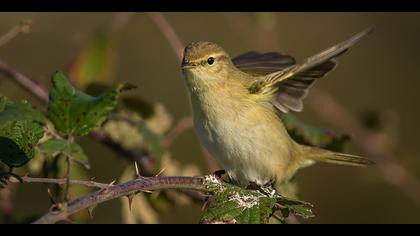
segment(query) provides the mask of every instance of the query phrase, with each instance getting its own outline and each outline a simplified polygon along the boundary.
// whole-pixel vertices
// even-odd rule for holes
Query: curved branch
[[[143,191],[165,189],[186,189],[202,191],[207,191],[206,187],[203,183],[205,177],[180,177],[142,177],[116,185],[111,185],[103,189],[93,193],[68,202],[63,206],[61,210],[55,211],[51,211],[32,223],[35,224],[49,224],[68,219],[73,214],[83,209],[86,209],[94,207],[98,204],[107,201],[124,196],[126,196]]]
[[[164,145],[169,146],[172,144],[176,137],[183,133],[189,129],[193,127],[193,121],[192,116],[187,116],[178,121],[175,125],[167,134],[164,138],[163,143]]]
[[[27,34],[31,32],[32,26],[32,21],[30,20],[23,20],[20,24],[12,28],[5,34],[0,37],[0,47],[1,47],[13,39],[21,33],[23,33]]]
[[[5,62],[1,60],[0,61],[0,73],[4,73],[7,77],[11,78],[16,82],[22,87],[28,91],[33,94],[40,100],[45,103],[48,103],[49,99],[48,97],[48,93],[38,84],[21,73],[13,67]]]
[[[21,179],[22,183],[35,183],[54,184],[65,185],[68,179],[64,178],[59,179],[45,178],[38,178],[26,176],[21,177]],[[82,185],[88,187],[103,189],[109,187],[109,184],[100,183],[92,181],[72,180],[70,180],[70,184]],[[17,183],[20,181],[12,179],[9,181],[13,183]]]
[[[184,45],[177,34],[173,28],[163,15],[160,13],[153,12],[155,13],[148,13],[149,16],[154,22],[170,44],[176,55],[178,60],[181,61],[183,56]]]

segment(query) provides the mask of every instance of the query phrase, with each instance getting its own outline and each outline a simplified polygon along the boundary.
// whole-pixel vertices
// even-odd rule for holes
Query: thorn
[[[162,192],[160,191],[156,191],[150,192],[149,190],[145,190],[145,191],[149,191],[151,194],[151,199],[157,199]]]
[[[158,172],[155,176],[156,177],[160,176],[165,170],[167,168],[164,168]]]
[[[112,182],[108,184],[108,188],[109,187],[113,186],[116,181],[117,180],[113,180]]]
[[[127,195],[128,200],[129,204],[129,209],[131,213],[132,207],[132,202],[135,195],[136,194],[129,194],[131,195]]]
[[[139,178],[141,176],[139,172],[138,166],[136,161],[134,162],[135,168],[136,177]]]
[[[97,205],[94,205],[90,207],[89,206],[88,211],[89,215],[92,220],[93,217],[93,212],[95,208]]]
[[[54,199],[52,194],[50,188],[47,188],[47,192],[50,200],[53,205],[56,205],[57,203]]]
[[[98,191],[100,192],[97,192],[101,194],[105,192],[109,189],[109,188],[113,186],[116,181],[117,180],[113,180],[113,181],[109,183],[107,187],[105,187]]]
[[[154,192],[150,190],[141,190],[141,192],[148,193],[152,194]]]

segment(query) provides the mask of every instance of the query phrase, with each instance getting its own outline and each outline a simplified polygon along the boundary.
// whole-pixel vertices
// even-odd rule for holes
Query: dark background
[[[390,115],[397,125],[393,134],[395,152],[391,155],[413,175],[420,178],[419,144],[420,134],[418,105],[420,82],[418,67],[420,60],[420,13],[163,13],[185,44],[192,41],[203,40],[216,42],[233,56],[249,50],[278,51],[293,55],[300,60],[332,45],[371,25],[376,25],[376,31],[341,58],[339,67],[325,79],[316,84],[317,88],[328,93],[357,117],[361,117],[368,112],[382,112]],[[301,199],[313,203],[316,217],[303,222],[314,223],[420,223],[420,203],[399,188],[386,183],[387,171],[375,166],[368,168],[355,168],[320,164],[300,171],[297,176]],[[20,35],[0,49],[0,57],[30,77],[48,86],[50,75],[58,69],[65,69],[83,41],[99,30],[110,28],[114,13],[0,13],[0,35],[23,19],[30,18],[34,23],[31,35]],[[161,102],[177,120],[190,113],[187,93],[180,75],[179,63],[171,47],[151,19],[144,13],[137,13],[121,31],[121,36],[118,42],[117,80],[130,82],[138,86],[136,93],[149,100]],[[128,164],[92,140],[86,139],[84,145],[92,163],[92,174],[98,181],[109,182],[119,177]],[[33,184],[20,186],[14,198],[15,213],[17,218],[23,218],[28,215],[46,212],[50,205],[45,187]],[[172,148],[173,158],[185,164],[192,163],[199,165],[203,173],[207,171],[201,150],[193,130],[189,130],[176,140]],[[176,208],[160,215],[161,222],[174,223],[198,223],[201,205],[192,204]],[[121,208],[119,199],[99,205],[91,223],[121,223]],[[1,75],[0,80],[0,93],[14,100],[26,99],[39,105],[30,95]],[[306,122],[320,126],[334,128],[317,115],[317,107],[306,105],[305,110],[297,115]],[[363,151],[350,143],[346,151],[363,155]]]

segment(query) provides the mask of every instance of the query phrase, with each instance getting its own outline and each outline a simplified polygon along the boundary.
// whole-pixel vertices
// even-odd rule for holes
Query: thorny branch
[[[137,162],[140,166],[144,175],[152,176],[154,171],[154,160],[149,156],[139,153],[128,150],[123,147],[118,143],[114,141],[109,137],[101,130],[95,130],[89,135],[104,145],[110,148],[114,151],[118,153],[123,157],[129,159],[129,161],[133,161]],[[48,96],[46,92],[37,84],[27,77],[23,75],[14,68],[5,63],[0,60],[0,72],[9,71],[14,71],[17,73],[7,73],[8,77],[23,87],[28,88],[29,93],[30,92],[42,101],[46,103],[48,102]],[[187,190],[180,191],[188,196],[193,200],[203,202],[205,198],[202,194],[196,191]],[[46,97],[46,100],[41,98]],[[26,86],[30,84],[33,86]]]
[[[26,176],[21,177],[21,179],[22,183],[35,183],[54,184],[65,185],[68,179],[64,178],[59,179],[47,178],[37,178]],[[70,180],[70,184],[81,185],[88,187],[95,188],[103,189],[109,187],[109,184],[100,183],[93,181],[72,180]],[[10,182],[14,183],[18,183],[20,181],[16,179],[11,177]]]
[[[408,170],[394,160],[391,153],[383,151],[387,149],[379,145],[369,145],[369,143],[378,143],[375,133],[363,127],[357,119],[347,110],[331,98],[327,93],[319,91],[313,90],[308,100],[312,106],[317,107],[316,111],[328,122],[337,126],[349,133],[353,134],[355,144],[361,148],[368,155],[375,158],[380,163],[379,167],[386,178],[383,178],[390,184],[396,186],[413,199],[416,203],[420,204],[420,183]],[[133,192],[169,188],[183,188],[201,190],[202,177],[161,177],[140,178],[117,185],[112,186],[91,181],[70,180],[70,184],[78,184],[102,189],[94,193],[68,202],[65,211],[53,212],[49,212],[34,223],[51,223],[66,219],[72,214],[82,209],[88,208],[105,201],[127,195]],[[42,87],[0,59],[0,72],[12,79],[24,88],[33,94],[44,103],[48,103],[48,95]],[[114,142],[101,131],[96,131],[91,135],[97,140],[130,159],[135,160],[150,173],[153,171],[153,164],[151,164],[150,157],[145,156],[125,150],[119,144]],[[149,13],[150,17],[157,25],[173,48],[178,59],[180,60],[182,56],[183,45],[176,33],[161,13]],[[26,176],[21,179],[27,183],[44,183],[65,184],[66,179],[54,179],[34,178]],[[4,36],[0,37],[0,47],[17,35],[15,28]],[[197,199],[201,200],[204,199],[203,195],[197,195]],[[197,194],[197,191],[191,191],[189,195]],[[167,142],[171,144],[172,138],[169,137]],[[179,125],[183,128],[183,122]],[[183,183],[184,179],[187,183]]]
[[[81,210],[91,208],[103,202],[124,196],[128,196],[140,192],[164,189],[188,189],[202,191],[207,191],[203,183],[203,177],[167,177],[163,176],[161,177],[142,177],[116,185],[110,185],[100,190],[90,194],[62,204],[57,206],[58,210],[49,212],[34,222],[34,224],[52,224],[63,220],[67,220],[71,215]]]
[[[126,149],[106,135],[104,131],[99,129],[91,132],[90,136],[119,154],[123,157],[127,158],[128,160],[137,162],[140,166],[145,176],[153,176],[154,168],[154,161],[152,157],[139,153],[131,151]],[[32,94],[37,98],[44,103],[49,103],[48,93],[40,85],[21,73],[13,67],[0,59],[0,73],[4,73],[9,78]],[[164,139],[166,140],[165,144],[169,146],[174,138],[189,128],[189,118],[185,118],[178,122],[178,123],[170,133],[170,137]],[[194,201],[201,202],[205,201],[206,196],[197,191],[188,189],[181,189],[180,192],[188,196]],[[51,179],[30,178],[26,176],[23,180],[29,183],[42,182],[61,184],[65,184],[68,180],[64,178],[55,180]],[[69,180],[71,184],[79,184],[89,186],[102,188],[101,184],[90,181]],[[127,18],[133,16],[121,14],[119,17]],[[124,24],[129,20],[124,19]]]

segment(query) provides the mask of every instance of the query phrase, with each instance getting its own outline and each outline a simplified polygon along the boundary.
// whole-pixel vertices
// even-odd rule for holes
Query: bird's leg
[[[268,196],[273,197],[277,192],[275,188],[274,187],[274,180],[272,180],[270,181],[262,186],[261,185],[260,192],[261,192],[267,195]]]
[[[273,180],[272,180],[261,186],[254,182],[250,182],[250,183],[247,187],[247,189],[252,190],[256,190],[262,192],[262,193],[267,195],[271,197],[272,195],[273,197],[276,192],[276,191],[273,186],[274,182]]]
[[[214,172],[213,171],[213,175],[217,178],[223,182],[228,183],[232,183],[232,182],[225,170],[218,170]]]
[[[251,190],[255,190],[259,191],[261,190],[261,186],[259,185],[255,182],[250,182],[246,189]]]
[[[213,176],[214,175],[219,178],[223,178],[221,177],[226,174],[226,171],[224,170],[215,170],[217,171],[213,172]]]

